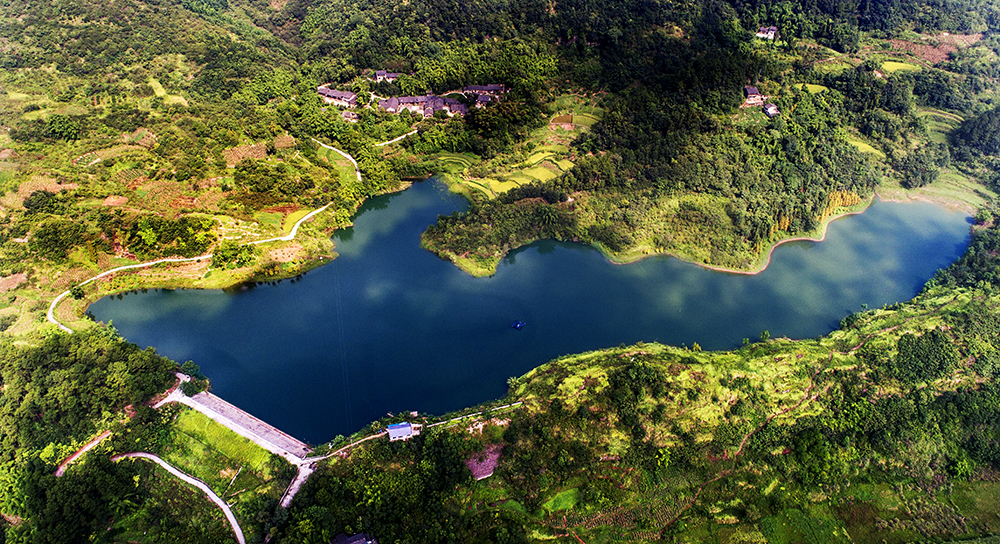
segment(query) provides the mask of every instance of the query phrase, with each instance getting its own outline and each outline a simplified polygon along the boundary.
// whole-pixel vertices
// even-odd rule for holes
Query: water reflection
[[[966,216],[927,204],[877,204],[865,214],[833,222],[825,243],[795,242],[777,248],[767,271],[754,277],[714,272],[663,255],[625,266],[608,263],[597,250],[576,244],[545,241],[515,251],[503,261],[494,277],[475,279],[419,247],[419,234],[441,214],[464,208],[465,202],[436,183],[419,183],[402,194],[374,199],[356,219],[355,225],[335,237],[339,259],[294,281],[229,294],[219,291],[158,291],[96,302],[90,309],[100,320],[112,320],[125,337],[181,361],[194,359],[212,379],[214,392],[296,436],[317,442],[357,429],[387,412],[413,410],[440,413],[503,395],[506,379],[560,355],[639,341],[698,344],[707,349],[732,348],[768,329],[773,337],[812,338],[829,332],[843,316],[865,304],[874,307],[911,298],[935,270],[958,257],[968,240]],[[528,323],[520,332],[509,327],[514,319]]]

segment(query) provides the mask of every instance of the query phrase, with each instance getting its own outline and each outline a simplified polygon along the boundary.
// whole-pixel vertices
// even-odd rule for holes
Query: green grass
[[[858,139],[852,138],[848,138],[847,141],[851,144],[855,146],[858,150],[864,153],[869,153],[877,156],[882,159],[886,157],[883,152],[875,148],[869,144],[862,141]]]
[[[258,223],[277,229],[282,229],[282,222],[283,214],[279,213],[261,213],[257,214]]]
[[[561,492],[547,502],[543,504],[543,508],[548,511],[553,512],[573,509],[580,500],[580,493],[579,488],[573,488]]]
[[[890,73],[910,71],[920,71],[922,67],[912,64],[903,62],[891,61],[887,61],[882,64],[882,69],[887,72]]]
[[[826,86],[815,84],[797,84],[796,87],[801,89],[805,89],[814,94],[816,94],[830,90]]]
[[[523,164],[531,165],[535,165],[546,159],[548,159],[554,156],[554,153],[547,151],[534,152]]]
[[[307,209],[302,209],[304,210],[299,210],[290,214],[285,218],[283,226],[283,232],[287,234],[290,232],[295,223],[311,211]]]
[[[523,169],[525,174],[541,181],[546,181],[556,178],[557,174],[551,170],[542,166],[535,166],[535,167]]]
[[[574,166],[574,162],[564,159],[554,161],[555,163],[561,170],[566,171],[570,170]]]
[[[579,114],[574,114],[573,119],[574,124],[585,125],[583,126],[590,127],[596,123],[600,120],[598,117],[586,114],[581,114],[577,113]]]
[[[926,120],[929,136],[932,141],[939,143],[947,143],[949,133],[960,125],[963,120],[960,116],[939,110],[928,108],[921,108],[918,112],[918,116]]]
[[[541,151],[550,151],[556,153],[565,153],[569,152],[569,147],[565,145],[559,144],[553,145],[543,145],[536,148],[536,150]]]
[[[187,410],[180,413],[175,423],[174,428],[181,433],[197,441],[201,446],[202,451],[210,448],[218,451],[227,457],[259,472],[263,470],[270,459],[271,454],[247,439],[240,436],[202,414],[193,410]]]
[[[161,83],[155,78],[149,77],[148,84],[152,89],[156,97],[166,97],[167,93],[165,89]]]
[[[820,73],[824,73],[838,74],[853,67],[852,63],[841,61],[832,61],[828,62],[818,62],[813,64],[814,71]]]

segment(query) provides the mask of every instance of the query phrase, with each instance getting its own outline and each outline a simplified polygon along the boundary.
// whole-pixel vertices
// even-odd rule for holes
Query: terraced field
[[[935,142],[940,143],[947,143],[947,135],[959,125],[964,119],[957,115],[939,110],[930,108],[920,108],[918,112],[918,116],[926,120],[930,139]]]
[[[472,154],[442,153],[424,158],[428,163],[442,172],[454,174],[447,180],[456,190],[482,194],[490,198],[525,184],[550,181],[574,167],[574,153],[570,146],[578,136],[602,118],[604,110],[598,106],[600,98],[575,95],[563,95],[554,100],[555,111],[548,125],[533,132],[529,137],[522,151],[526,157],[520,164],[489,162],[482,164],[479,158]]]

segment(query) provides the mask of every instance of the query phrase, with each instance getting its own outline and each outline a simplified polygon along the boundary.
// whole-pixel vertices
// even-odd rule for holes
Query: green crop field
[[[882,64],[882,69],[889,73],[892,73],[904,71],[920,71],[921,67],[910,63],[893,61],[887,61]]]
[[[851,144],[855,146],[860,151],[864,153],[869,153],[877,156],[884,159],[886,155],[881,151],[875,148],[869,144],[858,139],[848,138],[847,141]]]
[[[307,209],[303,209],[294,212],[290,214],[285,218],[283,226],[283,232],[286,234],[290,232],[295,223],[311,211]]]
[[[815,84],[798,84],[794,86],[800,89],[806,89],[812,93],[816,94],[830,90],[826,86]]]
[[[238,435],[204,415],[193,410],[187,410],[180,413],[175,423],[175,429],[198,442],[205,448],[216,450],[231,459],[256,471],[263,471],[270,458],[271,454],[249,440]]]

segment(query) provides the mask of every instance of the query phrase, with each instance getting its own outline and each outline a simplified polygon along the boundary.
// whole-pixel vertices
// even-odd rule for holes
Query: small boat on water
[[[511,324],[511,328],[518,330],[521,330],[526,324],[527,323],[517,320]]]

